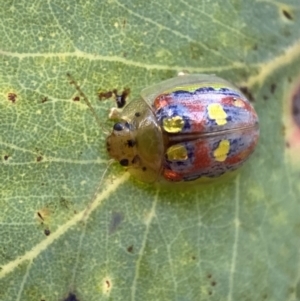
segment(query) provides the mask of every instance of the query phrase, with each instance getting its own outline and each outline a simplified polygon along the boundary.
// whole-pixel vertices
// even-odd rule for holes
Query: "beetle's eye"
[[[133,126],[132,123],[125,122],[124,125],[125,127],[131,131],[135,128]]]
[[[128,159],[124,159],[120,160],[119,164],[120,162],[120,165],[124,166],[128,166],[129,162]]]
[[[122,123],[115,123],[113,127],[114,130],[117,131],[121,131],[125,128],[124,127]]]

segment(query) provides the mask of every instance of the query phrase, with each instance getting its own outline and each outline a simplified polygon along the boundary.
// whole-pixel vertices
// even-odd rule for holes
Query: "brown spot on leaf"
[[[118,108],[122,108],[125,106],[127,97],[130,93],[130,88],[124,88],[121,94],[118,94],[118,93],[117,89],[115,89],[107,91],[100,91],[98,92],[98,96],[99,100],[107,99],[112,97],[113,95]]]
[[[79,300],[75,294],[73,293],[69,293],[69,295],[62,301],[79,301]]]
[[[49,229],[45,229],[44,232],[45,235],[48,236],[52,233],[51,232]]]
[[[250,91],[247,86],[241,86],[240,89],[243,94],[247,97],[249,101],[254,102],[255,100],[252,93]]]
[[[43,97],[41,101],[43,103],[47,102],[48,101],[48,97]]]
[[[43,222],[49,218],[51,213],[49,209],[45,207],[43,208],[42,208],[37,211],[37,215],[39,219],[39,221],[42,221]]]
[[[213,286],[215,286],[217,283],[214,281],[212,281],[211,284]]]
[[[285,18],[289,20],[293,20],[293,16],[292,15],[288,10],[284,9],[282,9],[282,13]]]
[[[264,95],[263,98],[264,100],[268,100],[270,98],[266,95]]]
[[[70,204],[70,200],[69,202],[66,198],[62,197],[61,196],[60,201],[61,206],[67,209],[69,209]]]
[[[10,156],[8,155],[4,155],[4,160],[8,160]]]
[[[100,91],[99,90],[98,95],[99,100],[107,99],[112,97],[113,93],[112,91]]]
[[[127,250],[129,253],[133,253],[133,245],[132,245],[128,247]]]
[[[41,162],[43,158],[42,156],[38,156],[36,159],[37,162]]]
[[[272,83],[270,87],[270,91],[273,95],[277,87],[275,83]]]
[[[292,115],[294,122],[298,125],[296,126],[300,127],[300,85],[299,87],[294,94],[292,100]]]
[[[75,96],[73,99],[73,101],[80,101],[80,97],[79,96]]]
[[[13,103],[15,103],[17,98],[17,94],[16,94],[12,92],[8,93],[8,100],[12,102]]]
[[[39,212],[37,212],[38,217],[43,221],[44,221],[44,219],[41,213]]]
[[[207,278],[211,278],[212,276],[213,275],[209,274],[208,273]]]
[[[104,293],[109,295],[113,286],[111,278],[107,277],[106,276],[103,280],[102,289]]]

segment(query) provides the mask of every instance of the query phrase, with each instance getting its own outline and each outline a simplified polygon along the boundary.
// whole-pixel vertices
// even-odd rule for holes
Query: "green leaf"
[[[162,1],[120,0],[94,1],[2,1],[0,16],[0,178],[0,301],[17,300],[175,300],[179,301],[202,300],[300,300],[300,203],[300,124],[299,120],[300,84],[300,3],[296,0],[281,2],[244,0],[214,1],[178,0]],[[97,92],[128,87],[131,91],[130,100],[138,97],[142,88],[182,72],[217,74],[246,89],[260,117],[261,137],[255,154],[235,178],[223,183],[200,186],[196,189],[169,189],[138,183],[116,164],[110,166],[104,176],[109,159],[105,147],[105,134],[84,102],[67,78],[68,71],[76,80],[91,102],[105,129],[113,125],[108,120],[109,109],[115,104],[110,100],[98,102]]]

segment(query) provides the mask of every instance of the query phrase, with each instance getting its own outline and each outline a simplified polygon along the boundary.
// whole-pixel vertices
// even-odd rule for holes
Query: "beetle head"
[[[114,124],[112,133],[107,137],[106,143],[108,152],[111,157],[119,162],[123,166],[131,166],[136,164],[138,156],[137,157],[136,142],[136,131],[134,126],[130,123],[122,121],[123,122],[118,122]]]

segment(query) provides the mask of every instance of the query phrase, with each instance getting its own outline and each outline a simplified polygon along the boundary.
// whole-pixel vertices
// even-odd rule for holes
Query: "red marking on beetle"
[[[158,110],[168,105],[169,105],[170,102],[172,102],[172,97],[168,94],[164,94],[157,96],[153,103],[154,108],[157,110]]]
[[[243,102],[244,104],[244,101],[242,99],[230,96],[226,96],[228,97],[223,97],[221,100],[221,104],[224,105],[234,105],[234,103],[238,100]]]
[[[164,178],[171,181],[178,181],[182,180],[182,176],[180,174],[168,169],[164,169],[163,174]]]
[[[210,150],[209,146],[208,146],[206,141],[196,141],[195,146],[195,160],[192,169],[196,171],[197,170],[205,169],[211,166]]]
[[[196,101],[197,99],[193,100],[195,101],[186,101],[185,105],[188,110],[189,117],[190,121],[192,124],[190,131],[198,132],[202,132],[206,126],[206,119],[204,118],[204,114],[206,110],[206,106],[203,105],[200,101]],[[158,96],[155,100],[153,104],[155,112],[167,106],[178,105],[178,100],[183,96],[175,96],[171,94],[163,94]],[[184,103],[183,99],[179,102]],[[200,96],[195,96],[195,98],[199,97]]]
[[[13,103],[15,103],[16,102],[17,94],[16,94],[12,92],[8,93],[8,100],[12,102]]]

